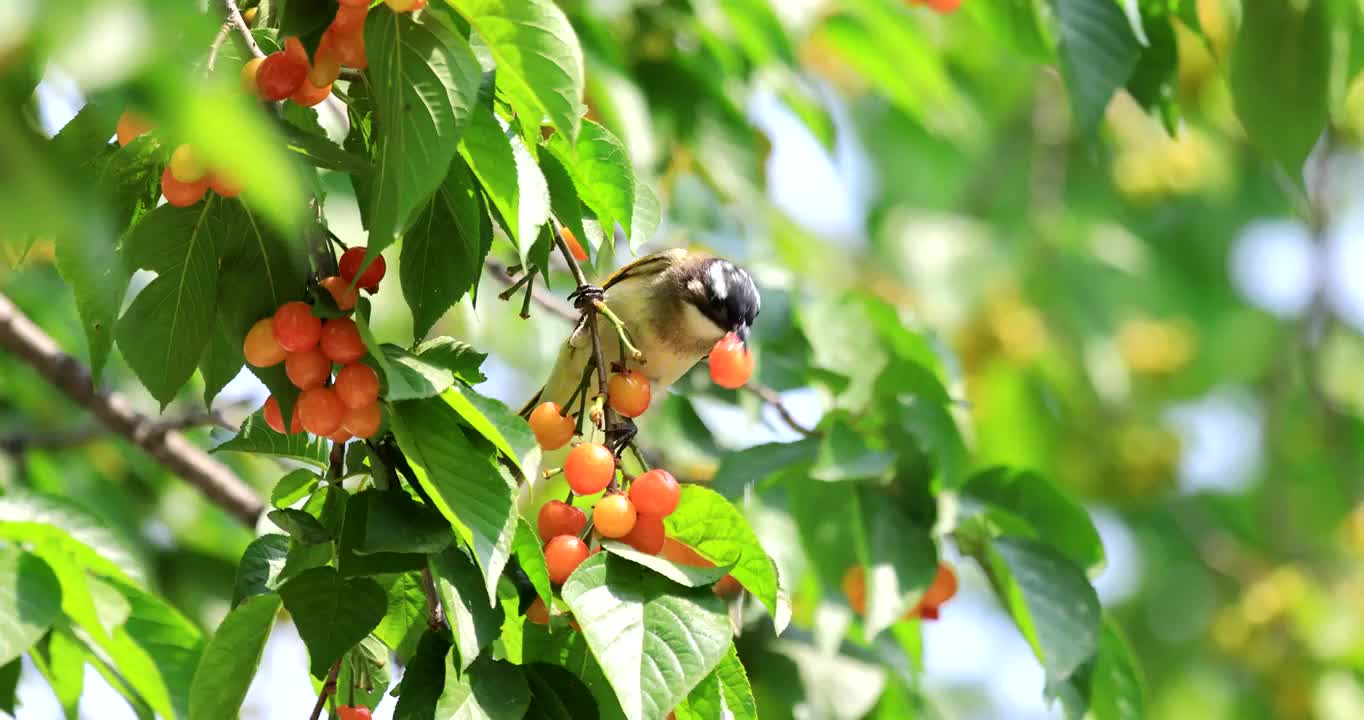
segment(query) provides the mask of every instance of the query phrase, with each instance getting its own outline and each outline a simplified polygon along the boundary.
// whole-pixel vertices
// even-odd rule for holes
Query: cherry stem
[[[310,720],[319,720],[323,708],[329,697],[332,697],[336,691],[337,679],[339,675],[341,659],[338,659],[332,666],[310,715]]]
[[[624,351],[628,351],[630,357],[640,364],[646,364],[645,356],[631,341],[623,322],[609,307],[604,301],[594,300],[592,304],[596,311],[607,318],[614,326],[621,344]]]

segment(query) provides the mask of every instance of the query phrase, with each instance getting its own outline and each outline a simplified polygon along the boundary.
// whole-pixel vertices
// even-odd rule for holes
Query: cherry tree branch
[[[331,668],[319,694],[310,716],[310,720],[319,720],[323,709],[328,699],[332,697],[336,691],[340,668],[342,660],[338,659]]]
[[[192,443],[178,430],[134,409],[126,398],[115,392],[97,389],[90,371],[79,361],[62,351],[55,341],[36,325],[7,297],[0,293],[0,347],[22,360],[71,399],[86,408],[103,424],[145,451],[167,469],[197,488],[207,499],[250,527],[254,526],[264,507],[260,498],[229,469]]]
[[[0,436],[0,451],[19,453],[29,449],[59,449],[75,447],[94,441],[109,433],[109,428],[98,422],[71,428],[45,431],[19,432]],[[173,430],[182,430],[211,425],[234,431],[238,429],[225,420],[220,411],[206,412],[192,412],[180,417],[156,421],[157,426],[164,431]]]
[[[265,54],[256,42],[252,33],[241,13],[236,0],[224,0],[227,11],[227,19],[237,30],[242,37],[247,46],[249,51],[254,57],[263,58]]]

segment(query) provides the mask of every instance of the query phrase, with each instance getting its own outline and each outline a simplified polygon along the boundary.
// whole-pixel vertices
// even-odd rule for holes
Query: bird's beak
[[[749,324],[744,323],[737,326],[735,331],[740,340],[747,346],[750,330]]]

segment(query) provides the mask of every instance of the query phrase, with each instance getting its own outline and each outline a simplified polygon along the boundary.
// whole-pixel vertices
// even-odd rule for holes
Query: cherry
[[[369,5],[369,0],[338,0],[338,2],[341,7],[357,8],[363,8],[368,9]]]
[[[527,609],[525,615],[526,619],[531,622],[540,625],[548,625],[550,616],[548,609],[541,598],[537,597]]]
[[[561,415],[561,407],[555,402],[546,402],[537,406],[530,414],[529,423],[539,445],[543,450],[550,451],[556,450],[567,444],[575,434],[575,422],[573,417]]]
[[[341,428],[346,409],[332,389],[325,387],[315,387],[302,392],[298,399],[296,413],[303,429],[317,436],[330,436]]]
[[[365,439],[372,437],[378,430],[382,421],[382,414],[379,403],[375,402],[359,408],[346,409],[342,422],[342,426],[355,437]]]
[[[329,439],[338,444],[345,444],[354,437],[344,426],[339,430],[329,436]]]
[[[584,443],[574,447],[569,453],[565,461],[564,472],[568,483],[573,492],[579,495],[592,495],[602,491],[609,484],[615,473],[615,459],[606,447],[597,443]]]
[[[285,360],[286,375],[295,386],[302,390],[306,390],[324,385],[331,374],[332,363],[324,356],[321,351],[315,347],[305,351],[288,353]]]
[[[315,86],[310,80],[305,80],[290,97],[291,101],[303,107],[312,107],[324,101],[332,93],[332,82],[327,82],[322,86]],[[339,75],[339,64],[337,68]]]
[[[380,389],[379,378],[373,369],[363,363],[353,363],[344,367],[337,373],[334,388],[338,396],[347,407],[353,409],[358,409],[376,402]]]
[[[313,62],[308,74],[308,82],[315,87],[329,86],[336,81],[340,74],[341,66],[341,59],[329,35],[325,33],[314,55]],[[339,12],[346,8],[339,8]]]
[[[866,603],[866,591],[865,570],[859,565],[854,565],[847,570],[841,580],[841,588],[848,601],[849,607],[859,614],[864,614]]]
[[[355,281],[366,254],[366,247],[352,247],[345,251],[339,261],[339,268],[340,276],[348,282],[354,282],[357,287],[370,290],[376,289],[386,273],[386,264],[381,254],[375,257],[373,261],[359,277],[359,281]]]
[[[120,117],[116,126],[116,134],[118,143],[120,147],[124,146],[153,129],[153,125],[144,118],[131,111],[125,111]]]
[[[332,276],[322,280],[320,284],[329,292],[339,309],[343,311],[351,311],[358,302],[359,290],[350,287],[348,282],[339,276]]]
[[[333,318],[322,324],[320,336],[321,351],[334,362],[344,365],[349,365],[363,358],[366,352],[366,348],[354,322],[348,318]]]
[[[927,3],[932,9],[942,14],[946,14],[951,13],[957,10],[961,4],[961,0],[928,0]]]
[[[569,248],[572,255],[577,261],[582,262],[588,261],[589,258],[586,252],[572,231],[568,227],[563,227],[560,231],[562,237]]]
[[[651,387],[648,379],[641,373],[631,370],[612,375],[608,382],[608,397],[611,407],[625,417],[633,418],[643,414],[648,409],[651,398]]]
[[[336,19],[333,23],[333,27],[324,33],[323,42],[330,36],[330,44],[343,66],[359,69],[366,69],[367,63],[364,40],[364,34],[360,29],[364,19],[364,14],[359,14],[355,30],[341,30],[338,26],[342,18],[344,8],[339,8]]]
[[[286,51],[277,51],[264,58],[256,73],[257,94],[262,99],[268,101],[278,101],[290,97],[305,82],[308,69],[305,53],[302,63],[297,56]]]
[[[274,335],[272,318],[265,318],[256,322],[247,333],[243,343],[243,354],[248,364],[257,367],[271,367],[285,360],[287,352],[279,343]]]
[[[260,97],[260,92],[257,79],[260,68],[265,58],[252,58],[243,65],[240,75],[240,81],[243,91],[254,97]]]
[[[229,180],[223,175],[216,172],[212,172],[207,175],[206,179],[209,187],[220,196],[226,198],[236,197],[241,192],[241,186]]]
[[[557,585],[563,583],[589,555],[588,546],[577,537],[572,535],[560,535],[551,539],[547,544],[544,551],[547,569],[551,582]]]
[[[711,562],[702,557],[691,547],[671,538],[665,538],[661,552],[661,556],[675,563],[689,566],[706,568],[715,566]]]
[[[747,383],[752,374],[754,365],[753,356],[735,333],[728,333],[715,344],[711,351],[709,363],[712,380],[722,387],[729,389],[737,389]]]
[[[365,706],[339,706],[337,709],[338,720],[372,720],[372,714],[369,708]]]
[[[594,527],[598,533],[607,538],[621,538],[628,534],[634,529],[637,519],[637,511],[632,502],[623,494],[612,494],[601,498],[593,509],[593,519]]]
[[[722,597],[732,596],[741,591],[742,586],[732,574],[727,574],[722,578],[716,582],[712,589],[715,594]]]
[[[561,535],[580,535],[586,527],[587,518],[582,510],[560,500],[552,500],[542,506],[537,516],[537,530],[542,540],[547,541],[554,537]]]
[[[620,539],[625,543],[646,554],[657,555],[662,551],[666,538],[664,524],[660,516],[646,514],[641,511],[637,513],[634,529]]]
[[[168,165],[163,172],[161,180],[161,190],[166,199],[168,204],[178,207],[189,207],[200,201],[208,188],[207,182],[201,179],[192,183],[186,183],[176,179]]]
[[[385,2],[392,11],[396,13],[411,12],[421,8],[425,5],[424,0],[385,0]]]
[[[256,17],[258,13],[258,7],[252,7],[241,12],[243,21],[250,27],[254,27]]]
[[[206,171],[202,164],[198,161],[190,145],[181,144],[173,152],[168,166],[176,180],[188,184],[197,183],[205,178]]]
[[[672,513],[676,508],[680,499],[680,488],[675,478],[667,471],[660,469],[654,469],[640,475],[632,481],[629,491],[629,497],[639,512],[661,518]]]
[[[916,616],[924,619],[937,620],[939,608],[956,594],[958,587],[958,581],[954,571],[949,565],[940,561],[933,581],[921,598],[918,605],[908,613],[905,617]]]
[[[276,338],[285,349],[291,352],[301,352],[311,349],[317,345],[322,333],[322,320],[313,315],[309,305],[300,301],[287,302],[278,308],[273,319],[273,329]]]
[[[300,432],[302,428],[296,406],[291,419],[291,426],[287,433],[284,427],[281,410],[277,400],[272,396],[267,399],[262,412],[267,425],[280,434],[293,434]]]

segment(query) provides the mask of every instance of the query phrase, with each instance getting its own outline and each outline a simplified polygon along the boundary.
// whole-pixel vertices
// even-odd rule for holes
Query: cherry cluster
[[[287,428],[277,399],[271,395],[263,407],[266,423],[278,433],[293,434],[301,430],[342,443],[354,438],[366,439],[377,433],[383,417],[378,402],[380,383],[377,373],[362,361],[367,351],[356,325],[348,316],[324,320],[312,313],[313,308],[305,302],[293,301],[281,305],[273,315],[257,322],[247,334],[242,348],[246,361],[254,367],[270,367],[283,362],[288,378],[301,392]],[[374,292],[387,269],[381,255],[362,273],[358,273],[366,252],[364,246],[347,249],[339,261],[339,275],[321,281],[342,311],[350,311],[357,305],[359,288]],[[333,378],[333,364],[341,366]]]
[[[211,172],[196,157],[190,145],[180,145],[173,152],[161,178],[161,189],[168,203],[177,207],[187,207],[198,202],[210,188],[224,198],[234,197],[240,193],[240,186],[228,179],[221,172]],[[120,147],[153,130],[154,124],[132,111],[125,111],[120,117],[116,126],[116,136]]]
[[[939,616],[939,608],[956,594],[958,586],[957,578],[952,568],[945,563],[939,562],[936,574],[929,588],[925,591],[917,605],[906,612],[902,619],[906,620],[916,618],[927,620],[937,620]],[[849,568],[842,578],[841,585],[850,607],[859,614],[864,614],[866,605],[866,589],[865,572],[862,566],[856,565]]]

